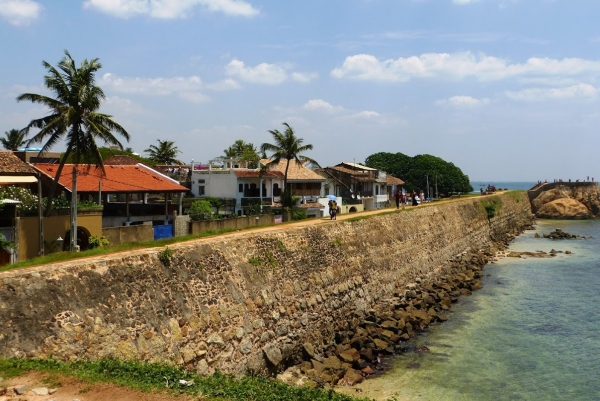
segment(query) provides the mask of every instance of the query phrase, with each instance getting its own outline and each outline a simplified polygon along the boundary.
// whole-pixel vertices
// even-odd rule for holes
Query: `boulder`
[[[358,351],[353,348],[351,348],[341,353],[340,352],[339,356],[341,360],[348,363],[352,363],[357,360],[360,359],[360,355]]]
[[[536,212],[536,217],[540,218],[559,219],[587,219],[591,217],[590,212],[585,205],[575,199],[569,198],[561,198],[545,204]]]
[[[281,351],[276,345],[272,344],[269,344],[263,347],[263,351],[268,361],[272,363],[275,366],[279,365],[283,358],[281,352]]]
[[[361,373],[353,369],[348,369],[343,377],[338,384],[341,385],[353,386],[354,385],[362,382],[364,379]]]
[[[569,198],[568,190],[561,188],[554,188],[554,189],[542,192],[532,202],[533,209],[536,211],[540,209],[544,205],[552,202],[556,200],[565,198]]]

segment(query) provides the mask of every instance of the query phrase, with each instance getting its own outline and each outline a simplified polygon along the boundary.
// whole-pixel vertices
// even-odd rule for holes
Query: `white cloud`
[[[287,71],[282,67],[275,64],[262,63],[254,67],[246,67],[244,62],[234,59],[224,68],[227,75],[236,77],[241,80],[246,82],[273,85],[279,84],[283,82],[287,79]]]
[[[254,7],[249,3],[243,0],[86,0],[83,4],[84,8],[93,9],[114,16],[122,18],[129,18],[138,15],[147,15],[154,18],[170,19],[186,17],[190,15],[195,7],[200,7],[212,12],[221,12],[227,15],[249,17],[253,17],[259,14],[259,10]]]
[[[224,91],[240,89],[242,87],[241,86],[238,82],[233,79],[229,78],[210,84],[207,85],[207,88],[212,90],[219,91]]]
[[[318,78],[318,74],[316,73],[301,73],[295,72],[291,74],[292,79],[298,82],[305,83],[309,83]]]
[[[350,117],[355,118],[370,119],[380,117],[380,115],[378,112],[365,110],[366,111],[361,111],[350,116]]]
[[[35,1],[29,0],[0,0],[0,18],[7,20],[11,25],[20,26],[27,25],[34,20],[38,18],[41,12],[42,8],[41,4]]]
[[[490,103],[490,99],[486,98],[479,99],[468,96],[455,96],[445,99],[439,100],[435,102],[438,105],[448,105],[456,107],[475,107],[483,105],[486,105]]]
[[[141,106],[129,99],[116,96],[107,96],[104,101],[101,109],[103,113],[107,113],[112,115],[117,114],[138,114],[144,112]]]
[[[331,75],[336,78],[341,78],[388,82],[405,82],[413,78],[442,78],[458,80],[470,77],[483,81],[499,80],[519,76],[573,76],[587,74],[595,75],[600,74],[600,61],[586,60],[578,58],[553,59],[547,58],[531,58],[521,64],[511,64],[503,59],[483,54],[476,55],[470,52],[460,53],[430,53],[398,59],[378,60],[374,55],[362,54],[347,57],[341,67],[332,70]]]
[[[324,100],[320,99],[312,99],[305,103],[302,108],[306,110],[317,111],[334,112],[344,110],[344,108],[340,106],[334,106],[328,102]]]
[[[107,73],[102,76],[100,85],[113,91],[121,93],[155,96],[164,96],[176,94],[183,99],[195,103],[203,103],[210,100],[208,96],[201,93],[203,87],[201,79],[197,76],[164,78],[163,77],[151,78],[129,77],[120,77],[110,73]]]
[[[519,101],[532,102],[537,102],[553,100],[582,99],[586,99],[591,100],[596,98],[598,94],[598,89],[591,85],[582,83],[581,84],[560,88],[537,88],[525,89],[517,92],[509,91],[506,92],[506,96],[511,99]]]

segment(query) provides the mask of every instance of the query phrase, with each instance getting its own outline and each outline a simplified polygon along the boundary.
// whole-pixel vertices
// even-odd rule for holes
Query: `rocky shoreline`
[[[325,349],[324,353],[316,354],[314,345],[306,342],[303,346],[303,362],[278,375],[278,379],[290,384],[315,387],[352,386],[383,370],[385,358],[409,352],[428,352],[427,347],[409,347],[408,341],[426,329],[429,325],[441,323],[447,320],[446,312],[463,296],[467,296],[482,287],[483,268],[487,264],[494,261],[499,257],[544,257],[551,256],[543,252],[506,252],[505,249],[515,236],[507,233],[501,240],[496,241],[484,249],[466,251],[449,260],[440,267],[434,276],[421,277],[396,292],[394,296],[377,309],[366,312],[356,311],[348,322],[340,323],[335,338],[335,344]],[[516,235],[534,227],[529,226]]]

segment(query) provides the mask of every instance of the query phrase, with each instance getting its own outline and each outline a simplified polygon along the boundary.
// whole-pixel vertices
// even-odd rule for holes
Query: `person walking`
[[[403,211],[405,209],[406,201],[406,196],[404,192],[399,193],[401,194],[401,199],[402,207]]]
[[[418,196],[415,190],[413,190],[412,193],[412,206],[418,206],[418,200],[417,202]]]
[[[400,190],[397,190],[394,197],[395,197],[396,207],[398,209],[399,209],[400,203],[402,196],[400,192]]]
[[[336,201],[332,201],[331,218],[331,220],[336,220],[337,210],[338,206]]]

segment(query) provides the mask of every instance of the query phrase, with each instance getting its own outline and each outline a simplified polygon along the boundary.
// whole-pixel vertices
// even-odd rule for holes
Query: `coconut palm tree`
[[[274,144],[264,142],[261,146],[261,151],[264,155],[267,152],[272,152],[269,164],[277,164],[281,160],[287,160],[284,176],[284,196],[282,196],[282,204],[287,207],[291,207],[292,195],[287,186],[287,180],[289,164],[293,159],[296,163],[302,163],[307,161],[319,164],[314,160],[301,154],[306,151],[314,149],[312,144],[303,145],[303,139],[296,137],[294,130],[287,122],[282,123],[286,128],[283,133],[277,130],[269,130],[268,132],[273,136]]]
[[[167,165],[171,165],[175,164],[180,165],[184,163],[177,159],[176,158],[177,153],[181,153],[175,145],[174,147],[174,141],[162,140],[158,139],[158,146],[154,145],[150,145],[148,149],[143,151],[149,154],[149,159],[159,163]]]
[[[112,119],[112,116],[98,112],[105,95],[101,88],[95,84],[95,74],[102,66],[97,58],[90,60],[85,59],[79,67],[66,49],[65,56],[55,67],[43,60],[43,65],[48,72],[44,77],[44,84],[53,93],[55,97],[29,93],[18,95],[17,101],[29,101],[40,104],[49,109],[49,113],[45,116],[31,121],[22,131],[26,135],[33,127],[40,131],[27,142],[27,146],[33,143],[45,142],[40,153],[46,152],[61,140],[65,141],[67,148],[61,158],[51,189],[45,211],[46,216],[50,212],[53,198],[65,163],[71,156],[74,164],[96,165],[104,171],[104,165],[96,141],[100,139],[107,144],[122,149],[122,145],[113,133],[117,133],[128,141],[130,137],[126,130]]]
[[[11,129],[10,131],[5,132],[5,138],[0,138],[0,142],[4,148],[4,149],[14,151],[18,150],[18,148],[22,147],[26,144],[25,137],[25,133],[19,130],[15,129]]]

